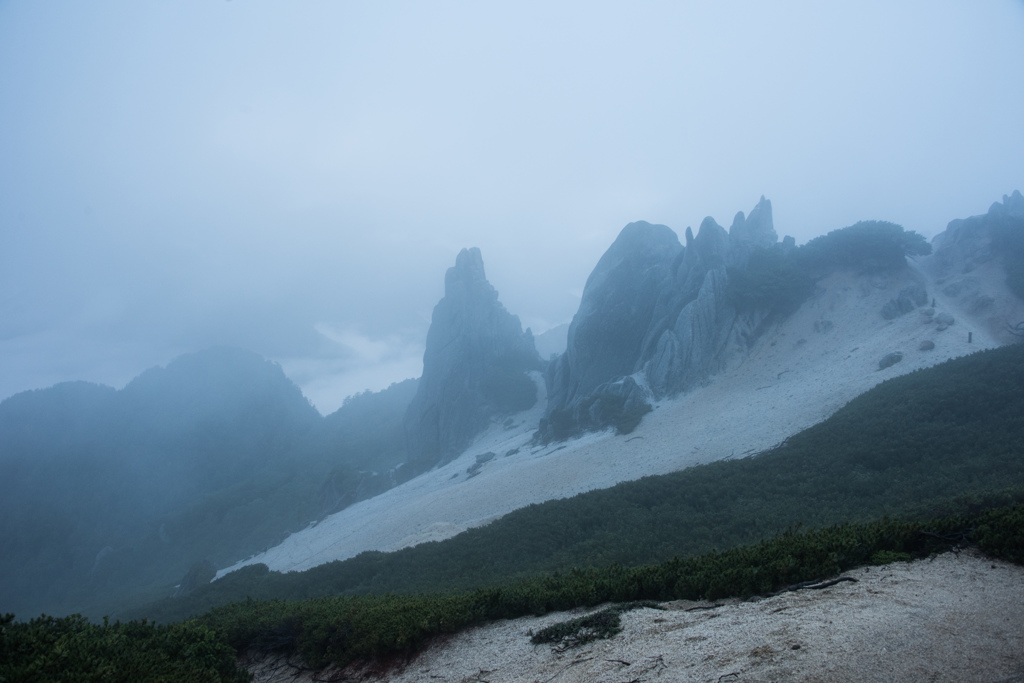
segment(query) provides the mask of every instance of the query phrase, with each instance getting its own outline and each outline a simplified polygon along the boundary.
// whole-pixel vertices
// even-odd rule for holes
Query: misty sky
[[[510,310],[537,333],[572,318],[587,275],[626,222],[643,219],[682,231],[710,215],[727,228],[737,210],[749,211],[763,194],[773,201],[776,229],[801,241],[863,219],[888,219],[932,237],[954,218],[983,213],[1004,194],[1024,187],[1024,1],[965,2],[462,2],[58,1],[0,0],[0,397],[74,378],[120,386],[147,367],[217,343],[247,347],[277,361],[324,413],[349,394],[419,374],[431,309],[443,293],[443,276],[461,247],[480,246],[489,278]]]

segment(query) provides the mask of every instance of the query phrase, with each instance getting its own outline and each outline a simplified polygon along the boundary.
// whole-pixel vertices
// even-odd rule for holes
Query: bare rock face
[[[561,405],[571,404],[581,397],[592,395],[603,385],[634,372],[653,321],[665,315],[660,297],[672,281],[675,262],[683,251],[674,232],[666,226],[641,222],[628,224],[599,261],[586,284],[579,309],[568,331],[566,352],[559,357],[549,371],[552,386],[549,395],[552,404]]]
[[[938,288],[968,319],[983,325],[998,339],[1004,342],[1016,341],[1010,329],[1024,319],[1024,198],[1018,190],[992,205],[986,214],[951,221],[944,232],[933,238],[934,253],[922,264],[935,280]]]
[[[926,305],[928,301],[927,291],[924,286],[917,284],[905,288],[901,290],[898,296],[892,299],[884,305],[881,311],[881,315],[888,321],[912,311],[917,307]]]
[[[493,417],[529,408],[536,402],[536,388],[526,371],[542,369],[530,330],[523,331],[519,318],[509,313],[499,301],[497,292],[486,279],[480,249],[463,249],[445,276],[445,295],[435,307],[426,342],[423,373],[417,392],[406,413],[405,428],[411,462],[421,469],[451,460],[465,448],[479,432],[486,428]]]
[[[1003,197],[1003,202],[994,202],[987,214],[952,220],[944,232],[933,239],[934,253],[930,264],[938,276],[951,276],[968,273],[1000,256],[1004,241],[1011,239],[1024,229],[1024,198],[1018,190],[1011,195]]]
[[[778,238],[773,226],[770,202],[763,197],[747,218],[740,211],[728,232],[709,217],[703,221],[696,236],[687,228],[684,247],[669,227],[640,222],[627,225],[596,266],[585,287],[581,305],[569,329],[567,349],[548,369],[549,413],[539,431],[544,439],[565,437],[569,424],[586,430],[618,424],[646,408],[648,399],[674,395],[701,383],[725,366],[736,351],[746,349],[757,338],[767,313],[755,311],[738,312],[728,297],[728,268],[743,267],[754,250],[776,246]]]

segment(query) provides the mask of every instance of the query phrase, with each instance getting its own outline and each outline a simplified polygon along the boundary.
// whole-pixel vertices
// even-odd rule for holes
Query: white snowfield
[[[912,266],[898,276],[870,276],[836,273],[819,284],[819,293],[789,318],[763,335],[751,351],[705,386],[658,404],[633,433],[619,437],[608,431],[542,447],[529,443],[545,406],[543,384],[537,376],[541,399],[532,410],[514,416],[511,429],[496,423],[455,460],[376,497],[357,503],[284,540],[280,545],[218,572],[218,577],[248,564],[263,563],[277,571],[299,571],[371,550],[392,551],[425,542],[449,538],[469,528],[484,525],[518,508],[712,461],[753,455],[824,419],[858,395],[889,378],[999,344],[997,318],[1017,315],[1021,309],[995,312],[989,309],[984,320],[955,307],[928,276]],[[922,282],[935,300],[935,313],[951,313],[957,322],[943,331],[919,309],[887,322],[879,313],[884,304],[912,282]],[[473,477],[466,473],[481,453],[496,453]],[[879,360],[891,352],[903,353],[902,361],[879,371]],[[923,341],[934,342],[933,350],[919,350]],[[1001,280],[992,286],[1005,289]]]

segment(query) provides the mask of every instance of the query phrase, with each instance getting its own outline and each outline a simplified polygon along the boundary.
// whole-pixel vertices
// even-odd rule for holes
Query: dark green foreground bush
[[[757,544],[658,564],[628,568],[617,565],[598,569],[576,570],[466,593],[404,596],[376,595],[319,598],[297,602],[249,600],[218,607],[197,620],[223,636],[234,648],[297,654],[313,667],[412,654],[434,636],[454,633],[476,623],[592,606],[607,602],[626,603],[649,600],[706,599],[763,595],[799,582],[833,576],[848,569],[878,562],[879,558],[922,557],[972,542],[988,554],[1024,563],[1024,504],[982,512],[974,518],[957,517],[921,522],[887,520],[801,532],[791,531]]]
[[[296,654],[313,667],[411,655],[434,636],[453,633],[480,622],[587,607],[609,602],[621,604],[604,613],[562,624],[541,639],[609,637],[617,631],[617,613],[648,601],[759,596],[799,582],[829,577],[858,566],[897,559],[917,558],[970,543],[992,556],[1024,564],[1024,504],[988,510],[973,517],[951,517],[925,522],[885,520],[802,532],[792,531],[754,545],[629,569],[621,566],[572,571],[465,593],[403,596],[379,595],[319,598],[297,602],[248,600],[219,607],[197,619],[162,627],[147,621],[96,625],[77,615],[58,619],[44,616],[26,623],[13,623],[13,614],[0,618],[0,679],[3,683],[44,681],[231,682],[248,680],[248,674],[235,668],[236,651]]]
[[[144,621],[94,624],[79,615],[56,618],[43,616],[26,623],[13,623],[14,615],[8,614],[0,619],[0,682],[9,683],[97,682],[110,683],[166,682],[215,683],[249,681],[251,676],[236,667],[234,650],[209,627],[192,621],[166,626]]]

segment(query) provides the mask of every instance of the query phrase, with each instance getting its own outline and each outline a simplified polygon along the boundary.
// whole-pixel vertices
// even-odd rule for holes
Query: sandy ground
[[[277,656],[247,662],[258,683],[329,680],[380,680],[396,683],[428,682],[445,683],[640,683],[646,681],[752,682],[757,681],[874,681],[1024,682],[1024,568],[966,552],[947,553],[930,560],[853,570],[845,575],[857,579],[820,590],[804,590],[746,602],[731,601],[719,606],[681,601],[663,604],[664,610],[643,609],[623,614],[623,632],[609,640],[599,640],[575,649],[530,644],[530,633],[557,622],[581,616],[583,611],[494,622],[436,642],[416,657],[387,669],[302,671]]]
[[[352,506],[287,539],[279,545],[219,572],[218,577],[245,564],[261,562],[278,571],[297,571],[369,550],[389,551],[427,541],[448,538],[468,528],[481,525],[524,506],[720,459],[749,456],[779,443],[792,434],[821,421],[861,393],[888,378],[999,344],[983,323],[972,321],[928,281],[927,290],[936,300],[936,312],[949,311],[958,322],[942,332],[919,310],[887,322],[878,311],[909,282],[927,280],[925,275],[911,268],[900,276],[868,277],[837,273],[824,282],[819,294],[783,323],[763,336],[748,356],[705,386],[657,406],[631,435],[619,436],[606,432],[543,448],[529,445],[543,408],[543,400],[531,411],[516,416],[511,427],[496,423],[456,460],[374,498]],[[474,477],[466,473],[479,453],[496,453]],[[903,352],[903,361],[879,371],[879,359],[893,351]],[[919,350],[922,341],[933,341],[934,350]]]

